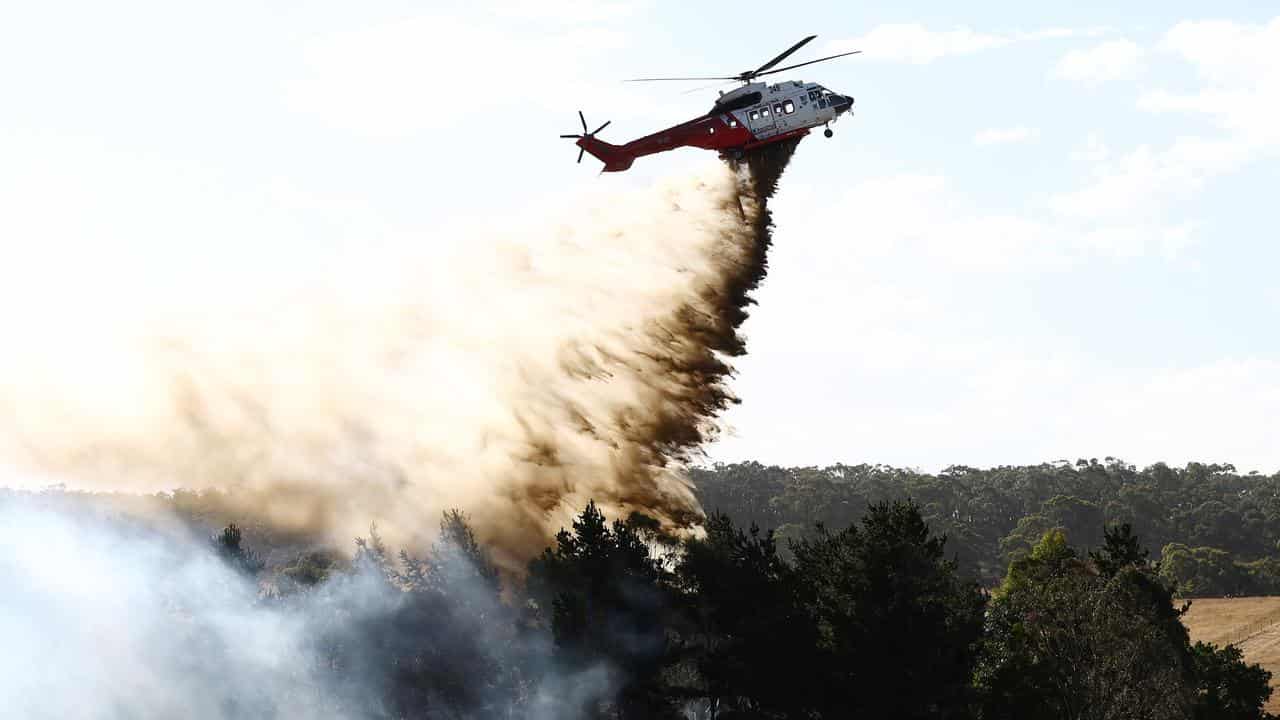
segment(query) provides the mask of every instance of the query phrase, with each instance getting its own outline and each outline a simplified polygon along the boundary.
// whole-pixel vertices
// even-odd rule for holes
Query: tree
[[[978,713],[982,718],[1125,719],[1188,717],[1192,700],[1186,681],[1190,671],[1182,652],[1186,637],[1171,636],[1166,625],[1153,615],[1150,598],[1132,575],[1140,571],[1132,566],[1108,576],[1080,559],[1061,532],[1048,532],[1028,557],[1013,564],[999,594],[990,605],[982,656],[975,679],[981,694]]]
[[[1181,543],[1170,543],[1163,548],[1160,569],[1161,576],[1183,597],[1226,596],[1250,595],[1254,584],[1246,569],[1239,566],[1226,551],[1208,547],[1190,547]]]
[[[1262,708],[1273,692],[1269,685],[1271,673],[1258,666],[1245,663],[1240,650],[1234,646],[1218,647],[1201,642],[1194,645],[1192,649],[1197,678],[1195,720],[1264,720],[1270,717]]]
[[[960,580],[954,563],[945,558],[945,538],[933,535],[915,503],[898,501],[872,504],[861,522],[835,534],[820,527],[815,538],[793,545],[802,592],[818,636],[818,659],[814,671],[822,690],[808,699],[822,717],[948,718],[965,716],[975,650],[981,634],[984,599],[976,585]]]
[[[1240,565],[1268,558],[1280,542],[1280,475],[1238,474],[1232,466],[1191,463],[1180,469],[1157,463],[1141,470],[1114,458],[979,469],[954,465],[935,475],[877,465],[782,468],[749,463],[695,470],[694,479],[702,505],[721,509],[743,528],[755,520],[764,528],[811,528],[818,522],[837,529],[861,518],[867,503],[902,497],[918,497],[922,515],[935,531],[948,534],[950,551],[961,559],[960,571],[991,585],[1000,582],[1010,561],[1026,555],[1046,530],[1062,527],[1076,543],[1087,548],[1101,544],[1103,526],[1127,523],[1153,547],[1160,548],[1172,543],[1219,549]],[[1255,588],[1272,592],[1280,583],[1267,583]]]
[[[618,680],[617,711],[622,717],[676,717],[674,705],[664,691],[661,672],[673,659],[673,650],[668,644],[667,626],[674,608],[667,573],[661,562],[651,555],[638,530],[620,521],[608,523],[592,501],[574,521],[571,532],[562,529],[556,536],[556,546],[530,562],[527,586],[536,622],[551,630],[560,660],[568,670],[578,671],[601,664]],[[602,710],[595,702],[588,713]]]
[[[232,522],[220,533],[212,537],[210,541],[217,555],[238,571],[250,577],[256,576],[265,566],[265,561],[260,558],[256,552],[242,545],[242,531]]]
[[[367,539],[358,539],[353,572],[328,583],[331,590],[341,590],[339,583],[348,583],[347,592],[335,592],[331,597],[359,600],[360,607],[338,607],[339,613],[321,644],[330,649],[329,664],[338,670],[335,683],[352,683],[357,693],[372,682],[390,717],[448,717],[507,718],[520,701],[520,666],[515,660],[517,612],[503,601],[496,566],[459,511],[448,511],[441,517],[439,536],[422,558],[401,550],[397,561],[373,527]]]
[[[400,706],[408,717],[418,708],[442,710],[449,716],[506,717],[517,697],[518,670],[510,661],[515,640],[516,612],[502,600],[498,569],[487,550],[477,540],[464,515],[456,509],[442,514],[438,537],[423,560],[401,551],[399,568],[394,574],[395,581],[407,595],[399,610],[400,623],[392,630],[407,633],[396,675],[405,690]]]
[[[1146,567],[1148,561],[1149,553],[1141,544],[1137,536],[1133,533],[1131,525],[1126,522],[1116,527],[1104,529],[1104,545],[1098,550],[1090,552],[1090,558],[1099,572],[1108,577],[1113,577],[1124,567]]]
[[[695,625],[696,666],[703,685],[712,718],[734,711],[751,713],[758,717],[798,717],[803,705],[799,699],[814,696],[816,633],[805,611],[796,572],[780,558],[773,532],[762,532],[754,523],[748,532],[735,528],[728,516],[714,512],[705,522],[706,538],[688,540],[677,575]]]

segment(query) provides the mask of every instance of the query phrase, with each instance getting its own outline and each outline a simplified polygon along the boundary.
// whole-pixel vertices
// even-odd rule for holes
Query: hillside
[[[1191,608],[1183,618],[1193,641],[1203,641],[1221,645],[1235,643],[1242,651],[1247,662],[1259,664],[1272,673],[1272,687],[1275,692],[1266,706],[1267,712],[1280,713],[1280,597],[1243,597],[1239,598],[1203,598],[1193,600]]]
[[[1009,561],[1025,554],[1050,528],[1063,528],[1073,545],[1091,549],[1101,543],[1103,527],[1129,522],[1154,559],[1164,560],[1162,573],[1183,597],[1280,595],[1280,563],[1274,555],[1280,544],[1280,474],[1238,473],[1232,465],[1190,463],[1180,469],[1158,463],[1142,469],[1113,458],[982,469],[956,466],[933,475],[911,469],[868,464],[785,468],[749,462],[693,469],[691,476],[703,508],[726,513],[742,526],[754,522],[790,538],[808,535],[816,523],[839,529],[860,518],[870,502],[909,497],[919,504],[932,529],[948,536],[948,552],[957,555],[963,572],[989,585],[1000,582]]]

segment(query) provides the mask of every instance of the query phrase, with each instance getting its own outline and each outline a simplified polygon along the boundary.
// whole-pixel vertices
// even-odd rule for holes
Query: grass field
[[[1230,598],[1195,599],[1183,621],[1188,628],[1193,641],[1205,641],[1221,645],[1234,643],[1241,649],[1247,661],[1259,664],[1273,673],[1271,686],[1275,692],[1267,705],[1267,711],[1274,713],[1280,712],[1280,597]]]

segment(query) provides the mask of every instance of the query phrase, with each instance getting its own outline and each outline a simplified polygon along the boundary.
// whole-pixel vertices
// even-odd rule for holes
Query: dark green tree
[[[1239,649],[1233,646],[1219,647],[1204,643],[1196,643],[1192,649],[1197,679],[1195,714],[1195,720],[1265,720],[1271,717],[1262,708],[1273,692],[1269,685],[1271,673],[1258,666],[1245,663]]]
[[[257,553],[242,544],[242,531],[232,522],[218,534],[213,536],[210,541],[216,553],[232,567],[250,577],[256,576],[264,569],[265,561],[259,557]]]
[[[1234,561],[1229,553],[1219,549],[1207,547],[1192,547],[1179,543],[1170,543],[1161,550],[1160,575],[1183,597],[1239,596],[1252,594],[1254,583],[1247,569]]]
[[[1156,607],[1146,583],[1139,577],[1144,571],[1130,564],[1107,575],[1079,557],[1060,531],[1047,533],[1029,556],[1014,563],[989,610],[981,660],[974,681],[980,693],[979,714],[981,718],[1127,719],[1189,717],[1193,700],[1189,685],[1192,669],[1185,652],[1187,640],[1171,606],[1163,609]]]
[[[749,463],[694,470],[693,476],[702,505],[721,509],[743,528],[754,520],[764,528],[786,528],[788,538],[799,528],[811,529],[817,523],[839,528],[861,518],[868,503],[904,497],[917,497],[922,515],[935,531],[947,533],[949,551],[959,556],[961,571],[990,585],[1000,581],[1009,562],[1025,555],[1048,529],[1063,528],[1076,543],[1089,548],[1103,543],[1102,527],[1127,523],[1153,547],[1161,548],[1171,543],[1221,550],[1233,563],[1246,564],[1268,559],[1280,542],[1280,475],[1240,474],[1232,466],[1191,463],[1180,469],[1158,463],[1141,470],[1114,458],[981,469],[954,465],[935,475],[878,465],[834,465],[826,467],[781,468]],[[1253,591],[1280,592],[1280,583],[1268,578]]]
[[[814,684],[817,638],[813,623],[807,614],[796,572],[780,558],[773,532],[762,532],[753,524],[748,532],[737,529],[726,515],[714,513],[705,521],[706,537],[688,541],[677,574],[693,620],[692,644],[711,719],[736,712],[761,717],[803,717],[805,698],[811,698],[820,689]]]
[[[661,673],[675,658],[667,631],[674,609],[668,574],[659,558],[652,556],[638,529],[618,520],[610,524],[592,501],[573,522],[572,531],[560,530],[555,545],[530,562],[527,585],[535,622],[552,630],[559,662],[569,671],[579,671],[595,665],[607,668],[619,688],[612,711],[624,718],[676,717],[675,704],[667,692]],[[568,709],[597,715],[609,709],[593,701],[591,707]]]
[[[361,598],[369,607],[338,608],[330,634],[322,640],[330,653],[328,664],[338,670],[333,680],[339,689],[356,696],[372,683],[390,718],[429,717],[507,718],[517,711],[522,701],[521,665],[516,641],[517,611],[502,600],[498,572],[487,550],[476,539],[463,514],[451,510],[442,516],[439,536],[422,558],[403,551],[395,559],[373,527],[368,538],[358,540],[353,572],[330,582],[358,583],[357,591],[336,594],[343,598]]]
[[[1114,527],[1105,529],[1103,546],[1097,550],[1090,552],[1090,558],[1099,572],[1108,577],[1113,577],[1122,569],[1128,567],[1147,567],[1149,552],[1141,544],[1137,536],[1133,533],[1131,524],[1126,522]]]
[[[974,681],[980,692],[979,715],[984,718],[1160,718],[1183,717],[1250,720],[1263,718],[1262,706],[1269,695],[1269,672],[1243,662],[1237,649],[1192,644],[1180,618],[1188,606],[1175,604],[1171,585],[1164,583],[1128,524],[1106,530],[1104,544],[1085,561],[1068,545],[1062,531],[1048,532],[1028,557],[1014,563],[990,607],[982,656]]]
[[[960,580],[954,563],[945,557],[945,538],[933,535],[915,503],[898,501],[871,504],[861,523],[833,533],[820,527],[814,539],[797,542],[793,549],[804,596],[818,636],[818,660],[813,671],[821,689],[805,700],[822,717],[950,718],[965,716],[976,648],[981,633],[984,599],[976,585]]]

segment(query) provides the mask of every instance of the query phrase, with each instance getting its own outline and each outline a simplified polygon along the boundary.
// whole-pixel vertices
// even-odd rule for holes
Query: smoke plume
[[[601,662],[578,669],[558,667],[549,634],[517,631],[514,612],[447,540],[433,547],[452,557],[427,588],[402,588],[387,574],[388,568],[368,556],[304,592],[271,593],[211,548],[208,540],[79,507],[62,494],[0,494],[0,571],[6,579],[0,614],[0,707],[5,717],[46,720],[75,717],[90,720],[293,718],[348,720],[411,717],[518,717],[541,720],[595,717],[582,711],[616,693],[616,670]]]
[[[282,529],[321,534],[344,546],[373,520],[393,543],[420,542],[444,508],[463,508],[505,565],[518,566],[591,498],[611,516],[642,510],[674,530],[694,526],[702,513],[679,467],[715,433],[715,418],[734,399],[726,385],[732,357],[745,352],[738,328],[745,318],[750,295],[765,273],[770,223],[766,203],[795,144],[786,144],[739,167],[724,166],[576,213],[551,229],[465,238],[446,253],[389,258],[389,262],[270,294],[230,286],[212,301],[132,308],[118,324],[29,322],[10,339],[13,350],[0,367],[0,453],[16,477],[102,490],[230,489],[251,513]]]

